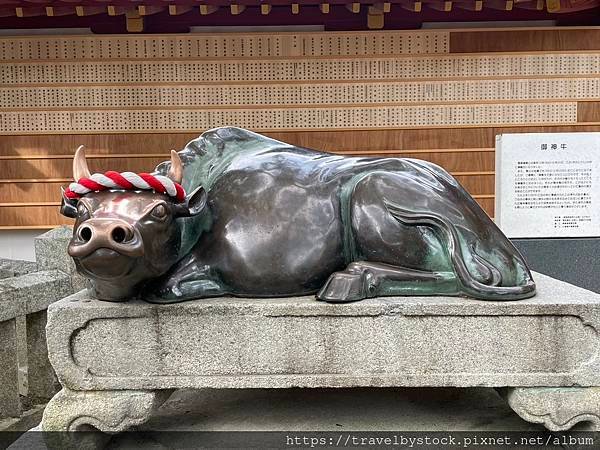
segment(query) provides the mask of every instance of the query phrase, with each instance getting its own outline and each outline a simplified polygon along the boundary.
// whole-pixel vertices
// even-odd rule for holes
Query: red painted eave
[[[334,0],[326,2],[273,0],[263,1],[240,0],[235,3],[218,0],[195,1],[191,0],[150,0],[136,1],[114,0],[63,0],[59,1],[37,0],[0,0],[0,29],[71,28],[90,28],[97,33],[121,33],[127,31],[126,18],[142,17],[145,32],[187,32],[191,26],[264,26],[287,25],[319,25],[328,30],[353,30],[368,29],[369,15],[383,15],[383,29],[402,29],[419,28],[425,22],[466,22],[554,20],[559,25],[600,25],[600,0],[400,0],[378,3],[361,1],[353,2]]]

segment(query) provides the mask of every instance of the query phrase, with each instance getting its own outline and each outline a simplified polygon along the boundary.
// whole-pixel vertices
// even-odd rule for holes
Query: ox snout
[[[144,252],[142,239],[138,232],[129,224],[122,220],[112,218],[108,219],[90,219],[80,224],[74,233],[68,248],[68,252],[70,256],[81,260],[92,256],[99,251],[106,255],[121,256],[133,258],[142,256]],[[110,265],[110,260],[105,262]]]

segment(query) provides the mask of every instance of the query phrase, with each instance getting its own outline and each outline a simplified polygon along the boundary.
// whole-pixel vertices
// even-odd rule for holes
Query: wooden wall
[[[246,127],[290,143],[350,155],[396,155],[432,160],[448,169],[492,216],[494,199],[494,143],[496,134],[512,132],[600,131],[600,29],[593,28],[525,29],[435,31],[186,35],[34,37],[0,37],[0,228],[45,228],[70,221],[58,215],[59,187],[70,182],[72,153],[78,145],[86,145],[92,170],[120,170],[149,171],[167,157],[169,148],[179,149],[206,129],[225,124]]]

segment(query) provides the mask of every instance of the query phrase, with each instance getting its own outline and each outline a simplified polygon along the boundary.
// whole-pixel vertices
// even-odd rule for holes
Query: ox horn
[[[171,166],[168,172],[168,177],[173,181],[179,184],[181,184],[183,176],[183,169],[181,160],[178,154],[175,150],[171,150]]]
[[[90,178],[91,174],[87,164],[85,155],[84,146],[80,145],[76,151],[73,161],[73,177],[75,181],[77,181],[83,178]]]

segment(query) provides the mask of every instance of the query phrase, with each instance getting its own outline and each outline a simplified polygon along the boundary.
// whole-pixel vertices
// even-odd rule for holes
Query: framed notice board
[[[495,221],[509,238],[600,237],[600,133],[531,133],[527,134],[505,134],[496,136]]]

